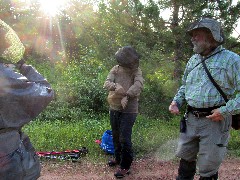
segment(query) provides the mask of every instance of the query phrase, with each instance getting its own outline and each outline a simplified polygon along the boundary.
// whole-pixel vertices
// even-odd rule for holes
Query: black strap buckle
[[[198,111],[192,111],[192,113],[195,117],[199,118],[200,116],[200,112]]]
[[[191,111],[194,116],[198,118],[203,117],[205,117],[211,114],[211,112],[207,112],[195,111]]]

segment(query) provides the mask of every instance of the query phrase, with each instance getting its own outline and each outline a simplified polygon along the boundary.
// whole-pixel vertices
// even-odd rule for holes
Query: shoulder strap
[[[213,84],[222,96],[224,99],[226,103],[228,100],[227,96],[226,95],[215,81],[207,68],[206,65],[205,61],[201,61],[204,68],[209,78]]]
[[[209,56],[207,56],[207,57],[203,59],[192,68],[188,74],[199,65],[211,57],[219,53],[225,49],[223,49],[214,53]]]

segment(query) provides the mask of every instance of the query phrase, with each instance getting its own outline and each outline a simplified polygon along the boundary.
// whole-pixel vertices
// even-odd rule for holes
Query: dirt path
[[[69,162],[63,163],[48,161],[50,162],[42,162],[42,172],[41,176],[38,180],[108,180],[115,179],[113,175],[116,169],[109,167],[105,164],[93,164],[86,162],[73,163]],[[131,168],[131,174],[122,179],[129,180],[174,180],[176,176],[177,172],[178,164],[177,160],[163,161],[156,160],[156,158],[147,158],[134,161]],[[240,180],[240,159],[232,158],[227,158],[224,162],[220,168],[219,175],[221,180]],[[196,176],[195,179],[196,180],[200,177]]]

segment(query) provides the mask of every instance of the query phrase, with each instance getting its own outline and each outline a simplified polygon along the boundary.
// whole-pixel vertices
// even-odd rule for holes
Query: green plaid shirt
[[[173,100],[177,102],[179,106],[182,106],[185,102],[191,106],[197,108],[206,108],[226,104],[223,98],[219,92],[212,83],[208,77],[201,63],[197,65],[204,57],[198,54],[194,54],[190,59],[186,66],[186,67],[182,81],[182,85],[179,89]],[[234,53],[219,46],[219,47],[214,50],[212,54],[224,49],[224,50],[220,52],[206,60],[206,65],[209,71],[216,82],[227,96],[229,100],[226,105],[222,106],[220,109],[221,115],[228,115],[233,114],[240,113],[240,56]]]

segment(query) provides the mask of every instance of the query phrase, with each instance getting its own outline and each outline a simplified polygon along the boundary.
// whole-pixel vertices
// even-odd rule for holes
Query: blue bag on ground
[[[110,154],[114,154],[114,149],[113,140],[112,131],[110,130],[106,130],[103,135],[102,138],[100,146],[106,153]]]

